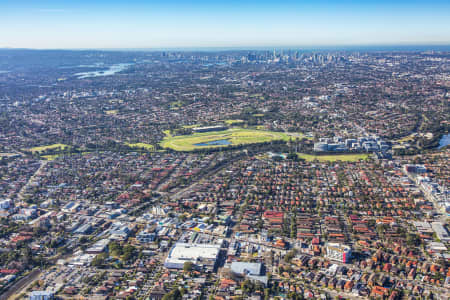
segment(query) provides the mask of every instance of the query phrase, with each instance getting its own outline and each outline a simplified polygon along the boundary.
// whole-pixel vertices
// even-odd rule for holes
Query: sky
[[[335,46],[368,45],[393,45],[450,44],[450,1],[387,0],[368,0],[362,1],[342,0],[338,1],[310,0],[285,1],[281,0],[240,0],[217,1],[211,0],[164,0],[126,0],[0,0],[0,47],[50,49],[77,49],[138,48],[255,47]]]

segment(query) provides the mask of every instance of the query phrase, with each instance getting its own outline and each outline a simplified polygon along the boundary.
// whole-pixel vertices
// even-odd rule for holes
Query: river
[[[104,70],[98,70],[86,72],[75,73],[74,75],[79,79],[89,78],[92,77],[109,76],[124,70],[133,64],[125,63],[121,63],[119,64],[113,65],[108,67],[108,69]],[[91,66],[86,66],[84,67],[100,66],[102,65],[93,65]]]

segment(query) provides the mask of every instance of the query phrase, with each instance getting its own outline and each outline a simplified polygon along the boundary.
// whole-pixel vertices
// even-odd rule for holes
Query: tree
[[[184,272],[191,272],[193,269],[193,263],[189,261],[185,261],[187,262],[184,262],[183,267]]]
[[[134,257],[135,251],[136,250],[134,246],[130,245],[126,245],[124,248],[122,258],[125,261],[127,261]]]
[[[92,261],[92,265],[96,267],[102,267],[107,257],[107,254],[105,253],[101,253],[94,257],[94,259]]]
[[[246,294],[250,294],[249,293],[253,292],[254,288],[254,286],[250,280],[246,279],[241,283],[241,287],[242,291]]]
[[[299,160],[298,159],[298,155],[294,152],[290,152],[287,157],[287,159],[295,161]]]
[[[177,287],[167,294],[163,296],[162,300],[175,300],[182,299],[182,296],[180,291]]]
[[[294,293],[296,292],[290,292],[288,295],[288,299],[297,300],[303,299],[303,296],[300,294]]]
[[[122,249],[118,243],[114,241],[109,244],[109,250],[112,256],[120,256],[122,253]]]
[[[268,288],[267,287],[264,291],[264,300],[269,300],[270,298],[270,289]]]
[[[296,238],[297,235],[296,220],[295,216],[292,216],[291,220],[290,229],[290,237],[292,238]]]
[[[290,262],[293,259],[296,254],[296,250],[294,249],[293,249],[287,253],[284,258],[284,259],[286,262]]]
[[[383,235],[385,231],[385,227],[384,224],[379,224],[376,226],[376,230],[378,234],[379,235]]]
[[[25,246],[21,251],[21,260],[24,264],[28,264],[31,260],[32,259],[32,255],[31,250],[27,247]]]
[[[417,234],[409,233],[408,233],[406,237],[406,242],[408,246],[418,246],[420,243],[420,239],[418,235]]]

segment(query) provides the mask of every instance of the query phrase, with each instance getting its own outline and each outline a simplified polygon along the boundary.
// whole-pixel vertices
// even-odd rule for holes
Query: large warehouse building
[[[216,244],[199,244],[177,243],[170,251],[168,256],[165,262],[164,266],[171,269],[183,269],[185,262],[192,262],[198,268],[208,271],[213,271],[216,265],[218,258],[220,249],[220,245]]]

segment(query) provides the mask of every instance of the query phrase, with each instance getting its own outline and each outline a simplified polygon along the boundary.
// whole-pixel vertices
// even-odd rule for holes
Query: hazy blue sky
[[[150,48],[173,47],[225,47],[355,45],[382,44],[450,44],[450,1],[379,0],[353,1],[347,0],[333,1],[311,0],[306,1],[258,0],[198,1],[104,0],[0,0],[0,47],[53,48]]]

